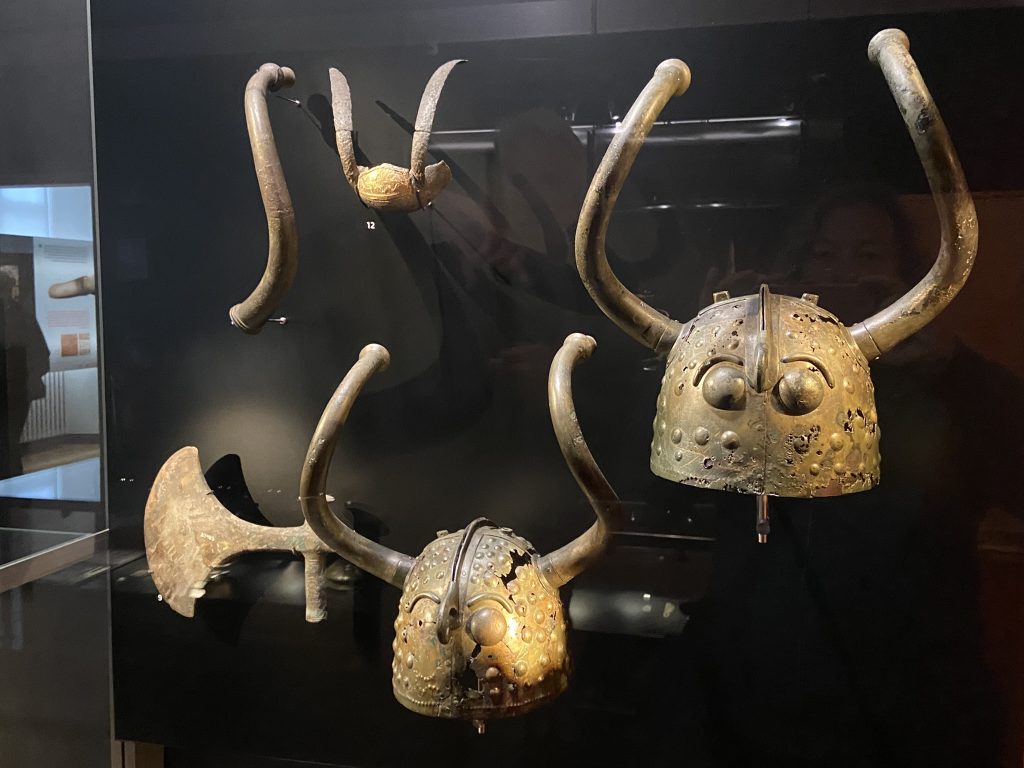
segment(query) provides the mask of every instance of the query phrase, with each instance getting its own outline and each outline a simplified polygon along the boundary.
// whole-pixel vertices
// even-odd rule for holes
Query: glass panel
[[[115,732],[120,736],[176,745],[181,765],[259,765],[253,754],[352,766],[425,762],[659,765],[906,764],[1020,765],[1024,719],[1021,590],[1024,556],[1019,399],[1024,393],[1021,226],[1024,221],[1024,117],[1016,96],[1024,79],[1019,8],[872,16],[852,3],[392,0],[346,4],[182,0],[156,7],[127,0],[93,0],[104,348],[112,538],[138,558],[113,574]],[[869,492],[810,499],[771,497],[768,541],[758,543],[754,496],[669,481],[651,473],[652,426],[667,359],[627,337],[592,301],[576,272],[575,229],[587,186],[634,100],[663,58],[683,57],[694,72],[690,91],[666,105],[624,185],[607,238],[608,258],[625,284],[649,305],[686,325],[723,289],[737,296],[819,294],[826,324],[857,323],[914,284],[933,262],[939,235],[925,177],[886,83],[864,53],[873,33],[902,26],[949,127],[975,193],[983,247],[968,285],[939,321],[870,367],[875,381],[884,482]],[[367,342],[386,344],[392,360],[356,401],[336,454],[328,491],[357,503],[357,528],[410,555],[480,515],[510,527],[548,553],[587,527],[594,516],[567,471],[551,429],[545,386],[552,357],[569,332],[593,334],[599,347],[575,375],[575,407],[584,435],[628,513],[606,556],[564,590],[574,665],[569,691],[544,710],[490,724],[483,740],[465,726],[414,715],[394,701],[391,681],[403,686],[408,656],[392,666],[398,591],[371,578],[332,581],[325,624],[303,624],[304,568],[296,556],[245,555],[213,573],[190,619],[161,603],[144,558],[143,518],[153,478],[176,449],[197,446],[210,488],[231,514],[283,526],[301,523],[298,481],[313,427],[334,387]],[[262,333],[247,336],[229,324],[228,309],[252,290],[266,266],[267,224],[246,132],[244,84],[268,60],[294,69],[296,83],[267,97],[267,109],[296,214],[300,256],[295,283]],[[428,154],[451,167],[453,179],[428,208],[410,213],[374,210],[356,197],[338,161],[329,67],[342,68],[350,84],[358,164],[407,164],[422,86],[442,61],[469,59],[452,73],[440,99]],[[774,444],[781,469],[842,436],[864,415],[832,413],[826,430]],[[769,445],[756,425],[735,417],[751,446]],[[706,444],[706,425],[695,423],[678,441]],[[826,471],[863,475],[858,455]],[[960,3],[906,3],[936,11]]]

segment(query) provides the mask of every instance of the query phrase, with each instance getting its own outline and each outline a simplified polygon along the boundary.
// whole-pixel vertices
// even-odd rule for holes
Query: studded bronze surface
[[[593,508],[597,520],[587,530],[549,554],[540,557],[526,540],[480,517],[455,533],[443,531],[414,559],[363,537],[329,510],[325,496],[327,474],[341,428],[354,401],[369,376],[386,365],[389,355],[381,345],[367,345],[328,403],[311,440],[300,481],[300,500],[305,518],[313,530],[344,558],[402,590],[396,621],[392,673],[394,695],[411,711],[430,716],[474,721],[481,732],[486,720],[522,714],[560,694],[567,687],[570,665],[566,642],[566,623],[558,588],[583,571],[606,548],[611,532],[622,526],[622,507],[588,448],[575,412],[571,384],[573,369],[596,349],[595,340],[581,334],[570,334],[554,357],[549,373],[548,399],[554,433],[568,467]]]
[[[522,713],[559,695],[567,687],[570,662],[566,646],[566,627],[559,593],[542,576],[537,564],[538,556],[530,544],[507,529],[487,526],[472,530],[459,575],[458,621],[446,644],[438,638],[438,613],[451,582],[453,562],[466,529],[436,538],[416,560],[404,586],[395,623],[393,690],[398,701],[412,711],[429,716],[482,720]]]
[[[829,496],[871,489],[879,480],[879,431],[868,364],[846,328],[832,314],[810,302],[766,292],[767,339],[763,369],[769,372],[760,387],[755,387],[761,296],[755,295],[724,300],[707,307],[685,326],[670,353],[657,406],[651,450],[651,470],[660,477],[704,488],[793,497]]]
[[[675,58],[663,61],[624,117],[596,171],[583,204],[576,232],[576,264],[583,284],[600,309],[627,334],[668,359],[655,417],[650,464],[655,475],[695,486],[764,495],[807,497],[843,494],[872,488],[879,480],[879,433],[868,363],[923,328],[949,305],[969,276],[977,250],[978,226],[972,198],[948,132],[909,50],[909,40],[901,30],[887,29],[875,34],[868,46],[869,57],[883,74],[927,176],[939,222],[941,244],[931,268],[914,287],[878,313],[846,327],[817,304],[818,296],[773,296],[765,285],[757,295],[733,299],[725,292],[715,292],[712,304],[688,324],[678,324],[628,290],[613,272],[604,249],[613,207],[646,137],[669,99],[685,92],[690,81],[689,67]],[[767,526],[767,501],[760,499],[759,518]]]

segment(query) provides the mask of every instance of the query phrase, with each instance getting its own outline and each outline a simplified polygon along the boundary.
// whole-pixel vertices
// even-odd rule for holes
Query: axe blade
[[[144,531],[147,558],[154,582],[164,601],[176,612],[189,618],[194,615],[196,599],[203,595],[212,570],[234,554],[229,543],[238,538],[238,521],[217,499],[207,484],[201,465],[197,448],[189,446],[176,451],[162,466],[154,482],[145,508]]]

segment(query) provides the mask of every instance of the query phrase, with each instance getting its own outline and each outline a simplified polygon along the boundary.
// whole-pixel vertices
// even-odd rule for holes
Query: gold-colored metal
[[[909,53],[905,34],[887,29],[873,37],[868,53],[884,72],[928,175],[942,228],[942,242],[936,262],[924,279],[893,305],[849,329],[817,304],[818,296],[775,296],[763,285],[758,295],[730,298],[726,292],[716,293],[711,304],[684,326],[660,314],[627,290],[612,272],[604,252],[604,241],[613,206],[642,142],[668,99],[685,91],[690,71],[678,59],[663,62],[629,111],[598,169],[581,211],[576,240],[577,267],[586,289],[605,313],[635,339],[668,357],[657,406],[651,450],[651,469],[656,475],[686,484],[759,495],[759,535],[768,536],[767,496],[814,497],[868,490],[879,481],[879,433],[868,361],[924,327],[959,291],[971,270],[977,245],[977,226],[973,204],[948,133]]]
[[[758,295],[723,300],[701,311],[682,333],[669,354],[655,418],[650,463],[655,475],[689,485],[744,493],[796,497],[828,496],[870,489],[879,480],[879,431],[868,364],[847,329],[830,313],[802,299],[772,294],[764,285]]]
[[[84,275],[74,279],[62,282],[51,284],[48,289],[48,294],[50,298],[57,299],[62,299],[95,294],[96,288],[95,275]]]
[[[560,694],[567,686],[570,663],[566,645],[566,625],[558,590],[543,577],[534,548],[524,539],[485,520],[477,520],[456,533],[444,533],[428,545],[417,559],[404,586],[395,623],[393,686],[395,696],[406,708],[427,716],[479,720],[522,714]]]
[[[247,299],[231,307],[229,314],[232,324],[248,334],[257,334],[272,315],[293,283],[298,266],[298,235],[294,210],[278,154],[267,108],[267,92],[289,87],[295,83],[295,73],[289,68],[268,63],[261,66],[246,84],[244,100],[247,126],[255,168],[268,224],[268,257],[265,271],[258,284]]]
[[[319,622],[326,616],[326,604],[323,593],[325,556],[330,550],[307,525],[284,528],[256,525],[242,520],[231,514],[217,499],[204,478],[197,448],[189,446],[179,450],[164,463],[153,484],[145,509],[144,532],[148,564],[155,584],[163,600],[176,612],[189,618],[194,615],[195,603],[205,592],[205,586],[214,571],[225,566],[240,553],[255,551],[284,551],[303,554],[305,564],[306,621]]]
[[[429,716],[471,720],[482,733],[486,720],[523,714],[560,694],[567,686],[570,662],[566,644],[566,623],[558,588],[586,567],[607,544],[609,532],[622,524],[619,503],[593,459],[577,423],[571,392],[571,371],[595,346],[593,339],[573,333],[554,359],[549,380],[549,403],[555,432],[566,460],[598,517],[598,522],[574,541],[546,557],[541,557],[526,540],[481,518],[455,532],[441,531],[415,560],[368,541],[333,516],[323,501],[322,491],[338,434],[358,391],[372,373],[387,364],[387,351],[375,344],[365,348],[329,403],[310,444],[301,482],[301,500],[307,521],[339,554],[402,589],[395,626],[392,686],[397,700],[410,710]]]
[[[365,205],[380,210],[410,212],[427,206],[447,185],[452,177],[450,167],[443,161],[430,165],[425,165],[428,144],[438,101],[445,82],[452,69],[466,60],[451,60],[442,65],[433,73],[424,90],[419,107],[413,133],[410,168],[403,168],[386,162],[370,168],[358,165],[355,155],[353,137],[354,133],[351,94],[347,80],[338,69],[329,69],[337,146],[345,178]]]

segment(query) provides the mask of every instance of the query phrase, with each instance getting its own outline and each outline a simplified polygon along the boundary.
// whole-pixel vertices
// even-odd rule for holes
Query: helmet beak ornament
[[[628,113],[599,166],[586,197],[577,227],[576,261],[583,284],[605,314],[632,337],[659,353],[667,353],[666,372],[658,400],[651,449],[651,469],[660,477],[695,486],[758,495],[758,540],[766,540],[768,529],[767,496],[810,497],[836,495],[871,489],[879,480],[879,432],[868,362],[924,327],[946,307],[968,278],[977,248],[977,224],[973,202],[946,128],[911,56],[906,36],[898,30],[883,30],[870,41],[869,56],[883,72],[910,133],[929,180],[943,235],[937,259],[923,280],[890,307],[848,328],[818,304],[818,296],[804,293],[800,298],[773,294],[763,285],[757,295],[731,298],[727,292],[716,292],[712,303],[685,326],[661,314],[630,292],[614,275],[605,255],[604,242],[613,206],[642,143],[669,97],[683,93],[690,81],[689,69],[679,60],[663,61]]]
[[[380,210],[411,212],[429,205],[451,180],[451,170],[444,161],[425,166],[428,145],[433,122],[441,92],[449,74],[455,66],[466,60],[450,60],[439,67],[430,78],[422,95],[413,132],[410,167],[406,169],[386,163],[369,168],[358,165],[355,155],[351,92],[344,74],[335,68],[329,69],[337,147],[345,178],[366,206]]]
[[[298,237],[294,209],[285,179],[270,121],[267,105],[267,92],[289,87],[295,83],[295,73],[289,68],[268,63],[261,66],[246,84],[244,100],[247,126],[254,163],[268,225],[268,256],[265,271],[260,281],[247,299],[231,307],[229,314],[232,324],[247,334],[257,334],[274,313],[293,283],[298,267]]]
[[[469,720],[483,733],[486,720],[523,714],[559,695],[567,687],[570,664],[566,641],[567,628],[558,588],[587,567],[604,548],[621,519],[618,501],[587,448],[575,416],[571,392],[571,371],[595,346],[593,339],[573,333],[553,360],[549,382],[549,402],[553,424],[565,459],[598,516],[598,521],[576,540],[542,558],[525,539],[480,517],[454,533],[442,530],[415,560],[366,540],[330,513],[324,495],[326,476],[339,431],[358,392],[370,375],[386,365],[389,353],[377,344],[367,346],[328,404],[311,441],[301,476],[301,504],[308,524],[338,554],[402,590],[396,619],[392,676],[394,696],[405,708],[429,716]]]

